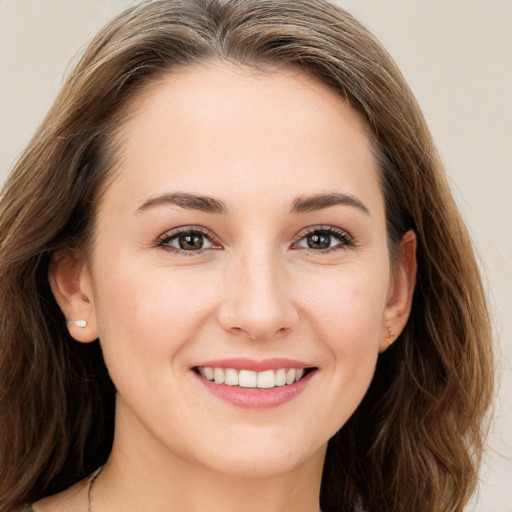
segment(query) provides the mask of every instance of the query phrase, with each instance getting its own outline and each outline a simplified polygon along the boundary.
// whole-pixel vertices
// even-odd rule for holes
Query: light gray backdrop
[[[512,512],[512,240],[512,160],[511,156],[512,90],[512,0],[338,0],[340,4],[356,15],[379,36],[398,62],[422,105],[448,170],[457,200],[471,228],[475,244],[480,252],[494,313],[496,332],[501,341],[500,372],[500,388],[485,467],[482,472],[480,490],[468,512]],[[62,81],[69,62],[109,18],[131,2],[125,0],[0,0],[0,183],[7,174],[51,103]]]

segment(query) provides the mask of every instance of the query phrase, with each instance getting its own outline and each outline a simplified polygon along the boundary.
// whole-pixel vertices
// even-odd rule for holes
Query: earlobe
[[[379,351],[384,352],[398,337],[405,327],[411,311],[414,291],[416,282],[417,262],[416,258],[417,242],[417,238],[415,232],[410,230],[402,237],[400,252],[401,250],[400,258],[396,266],[393,277],[383,320],[383,326]]]
[[[94,341],[98,336],[96,325],[94,303],[89,271],[83,262],[67,251],[58,251],[53,255],[49,273],[49,282],[54,296],[66,319],[66,324],[71,336],[79,342],[86,343]]]

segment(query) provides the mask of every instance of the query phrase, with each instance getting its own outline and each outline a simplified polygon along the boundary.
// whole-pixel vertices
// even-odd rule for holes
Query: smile
[[[257,360],[249,358],[232,358],[228,359],[202,361],[190,368],[195,375],[202,388],[223,401],[237,407],[252,409],[265,409],[277,407],[296,399],[308,386],[320,369],[313,364],[298,360],[283,358],[273,358],[262,360]]]
[[[255,371],[244,369],[239,370],[231,368],[209,367],[198,366],[197,371],[203,378],[218,384],[222,384],[235,387],[248,388],[271,389],[275,387],[281,387],[293,384],[302,379],[307,374],[307,369],[301,368],[287,368],[271,369],[263,371]]]

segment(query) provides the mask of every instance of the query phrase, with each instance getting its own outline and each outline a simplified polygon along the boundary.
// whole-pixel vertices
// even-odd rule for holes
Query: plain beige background
[[[499,382],[500,391],[496,406],[486,462],[482,472],[480,490],[467,512],[512,512],[512,228],[512,157],[512,0],[338,0],[341,4],[358,17],[380,38],[395,58],[419,99],[445,162],[458,203],[470,226],[475,244],[480,253],[489,291],[497,334],[501,342]],[[0,182],[4,179],[54,98],[69,67],[69,62],[111,16],[131,3],[127,0],[0,0]]]

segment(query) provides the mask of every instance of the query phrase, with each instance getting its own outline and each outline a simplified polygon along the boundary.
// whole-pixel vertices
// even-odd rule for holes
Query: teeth
[[[268,371],[258,372],[257,375],[257,387],[266,389],[275,387],[275,375],[273,370],[266,370]]]
[[[269,389],[278,386],[290,385],[298,381],[303,377],[305,372],[302,368],[298,369],[292,368],[287,369],[283,368],[276,370],[269,370],[258,372],[247,370],[242,370],[228,369],[216,367],[198,367],[198,372],[202,377],[219,384],[225,384],[231,386],[238,386],[246,388],[254,388]]]
[[[278,386],[282,386],[286,385],[286,370],[284,369],[280,369],[276,371],[275,376],[275,385]]]
[[[239,385],[239,376],[237,371],[233,369],[226,369],[225,372],[225,379],[224,383],[228,385],[235,386]]]
[[[223,384],[225,380],[225,374],[223,369],[219,368],[214,368],[213,372],[214,378],[215,383],[219,384]]]
[[[258,387],[256,386],[257,382],[257,373],[253,371],[243,370],[242,369],[239,373],[239,385],[240,387],[251,388]]]

